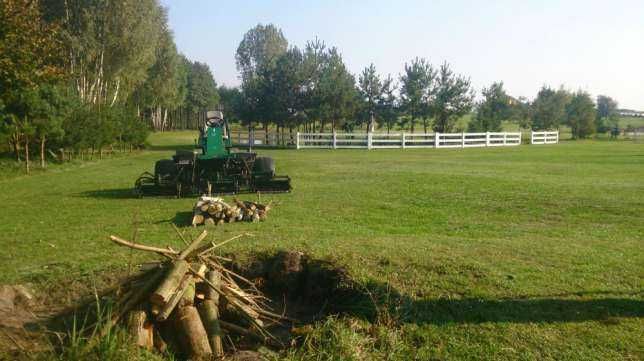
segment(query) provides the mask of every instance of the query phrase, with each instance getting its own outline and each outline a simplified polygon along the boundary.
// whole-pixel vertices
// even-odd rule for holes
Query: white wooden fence
[[[559,131],[546,131],[536,132],[532,131],[531,134],[531,144],[537,145],[542,144],[554,144],[558,143],[559,139]]]
[[[328,148],[333,149],[350,148],[373,149],[400,148],[456,148],[479,147],[508,146],[521,145],[521,132],[455,133],[436,133],[348,133],[296,133],[296,149],[313,148]]]
[[[459,148],[480,147],[513,146],[521,144],[522,136],[521,132],[497,132],[463,133],[369,133],[364,132],[354,133],[295,133],[285,132],[281,133],[271,132],[266,133],[258,130],[250,133],[246,131],[235,131],[230,134],[233,146],[246,147],[250,144],[254,147],[315,148],[339,149],[344,148],[369,149],[405,148]],[[541,131],[530,133],[530,144],[553,144],[559,142],[559,132]]]

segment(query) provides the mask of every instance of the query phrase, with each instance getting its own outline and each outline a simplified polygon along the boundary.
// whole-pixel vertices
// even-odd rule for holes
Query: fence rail
[[[554,144],[558,143],[559,139],[559,131],[542,131],[540,132],[531,132],[531,144],[537,145],[544,144]]]
[[[478,147],[507,146],[515,146],[521,144],[521,133],[495,132],[485,133],[388,133],[296,133],[296,149],[315,148],[328,148],[332,149],[351,148],[376,149],[399,148],[455,148]]]
[[[462,133],[370,133],[365,132],[345,133],[330,132],[326,133],[294,133],[286,132],[282,133],[258,131],[249,132],[245,131],[237,131],[230,134],[233,145],[243,147],[249,146],[256,147],[288,147],[300,149],[313,148],[342,149],[391,149],[400,148],[404,149],[411,148],[460,148],[483,147],[515,146],[522,144],[522,132],[496,132]],[[558,142],[560,133],[556,132],[531,132],[530,144],[553,144]]]

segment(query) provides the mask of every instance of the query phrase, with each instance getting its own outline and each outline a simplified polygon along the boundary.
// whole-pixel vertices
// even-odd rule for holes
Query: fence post
[[[531,130],[531,138],[530,143],[531,145],[534,144],[534,131]]]
[[[559,131],[557,131],[556,134],[555,143],[558,143],[559,139]]]
[[[489,147],[490,145],[490,133],[488,130],[486,133],[486,144],[485,142],[486,147]]]
[[[373,133],[369,132],[367,134],[367,149],[372,149],[372,134]]]
[[[401,141],[402,149],[405,149],[406,147],[406,137],[405,132],[402,132],[402,136]]]
[[[435,132],[435,148],[439,148],[440,146],[440,134],[437,130],[437,132]]]
[[[503,145],[506,146],[507,144],[507,132],[504,132],[503,135]]]
[[[296,134],[296,149],[300,149],[300,134],[298,131]]]
[[[464,148],[465,146],[465,134],[466,133],[462,132],[461,137],[461,143],[462,141],[461,147]]]
[[[333,145],[332,143],[333,149],[336,149],[337,147],[337,139],[336,132],[337,131],[333,130]]]

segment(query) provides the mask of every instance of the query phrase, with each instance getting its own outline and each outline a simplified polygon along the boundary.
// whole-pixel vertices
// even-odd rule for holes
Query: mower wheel
[[[175,162],[169,159],[164,159],[156,162],[155,165],[155,178],[158,183],[164,183],[168,181],[173,180],[177,172],[177,168]],[[158,185],[164,185],[160,184]]]

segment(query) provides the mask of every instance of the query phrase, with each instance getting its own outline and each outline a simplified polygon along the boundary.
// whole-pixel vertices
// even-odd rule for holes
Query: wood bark
[[[167,319],[171,314],[178,304],[183,298],[186,291],[190,286],[192,281],[192,277],[189,273],[185,273],[183,277],[179,286],[171,296],[168,301],[164,306],[160,307],[157,315],[156,316],[156,321],[163,321]]]
[[[179,331],[181,341],[190,359],[197,360],[201,360],[209,358],[212,354],[212,350],[210,346],[207,333],[197,310],[191,303],[193,299],[191,300],[189,295],[184,294],[181,302],[182,304],[177,308],[175,313],[176,317],[177,329]],[[194,286],[192,296],[194,298]],[[186,305],[185,303],[190,303]]]
[[[200,305],[200,310],[204,324],[208,334],[210,343],[213,353],[217,357],[223,357],[223,349],[221,337],[222,333],[219,321],[219,293],[215,292],[210,286],[206,290],[204,302]],[[221,282],[221,274],[215,271],[211,271],[206,274],[207,280],[217,287],[219,287]]]
[[[147,321],[147,316],[145,311],[141,310],[134,310],[129,313],[128,322],[128,329],[135,343],[139,346],[149,350],[154,346],[153,328],[151,323]]]
[[[45,158],[45,147],[46,139],[44,136],[40,138],[40,158],[41,168],[43,168],[44,169],[46,165]]]
[[[169,301],[171,297],[179,287],[182,281],[184,276],[187,272],[189,267],[188,263],[184,260],[178,260],[172,264],[165,278],[161,283],[158,288],[154,291],[150,297],[150,302],[160,306],[165,306]]]

